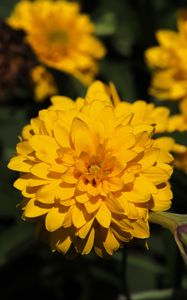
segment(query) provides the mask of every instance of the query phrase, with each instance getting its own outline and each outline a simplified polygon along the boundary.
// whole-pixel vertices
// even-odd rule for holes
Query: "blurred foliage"
[[[49,246],[37,241],[34,236],[34,227],[30,224],[26,224],[20,221],[20,211],[16,206],[20,200],[20,194],[11,186],[16,176],[6,166],[9,159],[14,152],[17,141],[22,128],[32,116],[36,116],[39,109],[49,106],[49,100],[40,104],[26,101],[23,106],[5,104],[0,106],[0,158],[1,162],[0,175],[1,184],[0,197],[0,272],[1,279],[0,299],[8,300],[14,297],[30,299],[79,300],[105,299],[110,300],[126,300],[123,296],[129,292],[132,296],[132,300],[187,299],[187,272],[171,235],[163,229],[151,225],[151,237],[148,243],[150,250],[146,250],[143,244],[135,241],[132,245],[126,245],[123,250],[117,252],[111,260],[103,260],[93,255],[86,257],[80,257],[72,261],[66,259],[60,254],[50,252]],[[175,28],[176,12],[178,8],[187,7],[187,0],[119,0],[115,1],[101,0],[79,0],[83,11],[89,14],[96,25],[97,34],[105,43],[108,52],[106,57],[101,64],[101,70],[97,78],[107,83],[113,80],[122,98],[131,101],[138,99],[144,99],[149,102],[153,100],[148,96],[147,91],[150,80],[150,74],[144,62],[144,50],[148,47],[155,44],[155,30],[162,28]],[[187,175],[180,171],[175,171],[171,182],[174,190],[173,210],[178,213],[187,213],[186,191]],[[79,82],[67,75],[62,75],[55,71],[56,78],[60,89],[60,93],[73,97],[84,95],[85,89]],[[7,17],[17,0],[0,0],[0,19]],[[187,145],[186,132],[182,135],[176,134],[176,139]]]

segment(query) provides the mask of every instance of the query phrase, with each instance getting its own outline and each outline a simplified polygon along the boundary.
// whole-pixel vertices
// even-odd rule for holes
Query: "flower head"
[[[27,34],[27,39],[37,55],[41,62],[51,67],[71,74],[86,84],[90,83],[93,79],[98,70],[97,60],[102,58],[105,54],[105,48],[94,36],[95,29],[88,16],[80,13],[80,8],[78,4],[59,0],[57,1],[48,0],[44,1],[40,0],[30,1],[25,0],[18,3],[8,21],[10,25],[16,28],[21,28],[25,30]]]
[[[52,106],[45,110],[40,111],[38,117],[31,120],[30,124],[23,129],[21,141],[17,145],[16,154],[9,162],[8,168],[21,172],[20,178],[14,183],[15,187],[20,190],[24,198],[22,205],[24,219],[33,219],[48,233],[52,249],[65,253],[73,250],[82,254],[87,254],[93,249],[100,256],[110,255],[125,243],[134,238],[149,238],[149,231],[148,216],[150,210],[157,211],[167,210],[171,204],[172,194],[168,181],[172,172],[171,163],[173,159],[170,153],[154,144],[153,134],[155,125],[147,122],[133,120],[135,114],[127,109],[120,113],[119,106],[119,98],[114,86],[108,87],[100,82],[94,82],[89,89],[85,98],[79,98],[74,102],[69,98],[61,96],[52,97]]]
[[[171,132],[176,131],[183,132],[187,130],[187,98],[180,102],[179,109],[180,107],[180,113],[171,116],[168,121],[168,131]],[[180,169],[187,173],[187,147],[183,145],[177,145],[176,142],[173,149],[175,153],[175,166]]]
[[[169,118],[168,125],[168,129],[170,132],[175,131],[181,131],[179,132],[186,131],[187,129],[187,98],[180,102],[179,108],[180,112],[180,113],[174,115]]]
[[[160,99],[168,100],[177,100],[184,99],[187,95],[187,64],[186,60],[187,46],[187,11],[179,11],[178,16],[178,32],[170,30],[161,30],[157,31],[156,35],[159,45],[148,49],[145,54],[148,65],[154,70],[150,91],[150,94]]]

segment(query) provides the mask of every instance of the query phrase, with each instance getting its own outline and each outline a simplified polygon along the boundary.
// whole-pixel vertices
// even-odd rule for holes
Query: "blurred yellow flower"
[[[171,163],[173,158],[169,152],[155,145],[155,141],[152,137],[155,127],[152,123],[139,121],[134,119],[135,114],[128,110],[120,111],[121,104],[114,86],[107,87],[100,82],[95,82],[89,88],[85,98],[79,98],[74,102],[69,98],[61,96],[52,96],[52,106],[45,110],[41,110],[38,117],[31,120],[30,124],[23,129],[21,141],[17,144],[16,155],[10,160],[8,168],[21,172],[20,178],[13,184],[22,194],[24,198],[22,205],[24,219],[33,220],[48,234],[52,249],[59,251],[65,254],[71,252],[86,254],[93,250],[100,256],[110,255],[125,243],[134,238],[146,239],[150,236],[148,220],[149,211],[162,211],[170,208],[172,195],[168,181],[172,173]],[[137,104],[139,113],[143,113],[144,106],[143,101]]]
[[[186,61],[187,53],[187,11],[183,10],[178,12],[178,32],[170,30],[161,30],[157,31],[156,35],[159,45],[159,46],[149,48],[145,53],[146,60],[148,65],[153,69],[153,76],[150,89],[150,94],[160,99],[165,100],[178,100],[183,99],[187,97],[187,59]]]
[[[168,125],[168,129],[170,132],[175,131],[183,131],[187,130],[187,98],[182,101],[181,101],[179,106],[180,112],[179,114],[176,114],[170,117],[169,120]]]
[[[97,60],[103,58],[106,52],[104,47],[102,44],[94,35],[95,28],[88,15],[81,14],[79,4],[60,0],[56,1],[48,0],[44,1],[40,0],[30,1],[25,0],[25,1],[18,2],[11,16],[6,20],[13,28],[20,28],[25,30],[27,34],[27,39],[42,63],[54,68],[71,74],[77,78],[85,84],[89,84],[94,78],[98,70]]]
[[[133,103],[129,103],[125,101],[124,101],[118,104],[116,108],[116,112],[119,117],[127,113],[128,110],[128,112],[133,114],[132,120],[132,124],[138,124],[142,123],[151,124],[155,126],[155,132],[157,133],[161,133],[167,130],[168,126],[169,119],[169,115],[170,113],[168,108],[164,107],[155,107],[154,104],[150,103],[149,104],[142,100],[138,100]]]
[[[44,100],[49,97],[58,93],[58,90],[53,78],[52,74],[50,74],[44,66],[39,65],[37,66],[31,70],[31,75],[32,81],[34,85],[34,99],[39,102],[43,101]]]

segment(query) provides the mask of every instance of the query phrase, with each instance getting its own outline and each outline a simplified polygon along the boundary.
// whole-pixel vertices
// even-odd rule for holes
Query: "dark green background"
[[[29,118],[37,115],[38,110],[48,105],[49,101],[39,104],[25,98],[25,103],[21,106],[17,103],[0,105],[0,194],[0,299],[7,300],[18,297],[22,299],[83,300],[101,299],[114,300],[124,300],[120,295],[129,292],[132,296],[132,300],[174,299],[173,300],[187,299],[187,277],[186,268],[172,237],[166,230],[155,226],[151,226],[151,237],[148,242],[150,250],[146,250],[143,243],[136,241],[132,244],[125,245],[124,249],[117,252],[111,260],[104,260],[97,257],[93,254],[86,257],[80,257],[74,260],[68,260],[59,254],[50,252],[49,246],[35,239],[34,234],[34,225],[22,222],[20,210],[16,206],[21,199],[20,194],[11,186],[17,175],[6,167],[9,158],[13,155],[22,127],[28,122]],[[92,20],[96,23],[97,35],[103,40],[108,52],[106,57],[101,63],[101,70],[98,78],[107,83],[113,80],[123,100],[127,99],[132,102],[137,99],[144,99],[149,102],[153,101],[147,93],[150,80],[150,72],[144,63],[144,50],[148,47],[156,44],[155,37],[155,30],[162,28],[176,28],[176,9],[187,7],[187,1],[155,0],[84,0],[80,2],[83,11],[91,15]],[[178,213],[187,213],[187,203],[186,196],[187,188],[186,183],[187,176],[180,171],[175,171],[171,181],[174,194],[172,210]],[[73,97],[84,95],[86,88],[70,76],[65,74],[59,74],[55,70],[54,74],[58,82],[61,93]],[[16,1],[10,0],[0,0],[0,18],[2,19],[8,16]],[[177,140],[186,144],[187,136],[185,132],[182,136],[177,135]],[[167,105],[171,105],[168,101]]]

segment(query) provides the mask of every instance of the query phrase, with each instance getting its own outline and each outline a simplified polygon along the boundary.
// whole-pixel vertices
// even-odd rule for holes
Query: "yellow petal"
[[[135,177],[134,174],[129,173],[131,172],[127,173],[129,172],[124,172],[124,173],[121,177],[122,181],[123,179],[124,184],[126,184],[134,182]]]
[[[152,183],[157,185],[162,183],[168,181],[169,177],[169,174],[164,170],[158,167],[151,167],[143,171],[143,175],[145,175]]]
[[[60,120],[55,122],[53,132],[54,132],[54,136],[59,145],[63,147],[70,147],[69,138],[70,136],[68,130],[64,128],[62,121]]]
[[[151,197],[150,193],[144,190],[142,190],[140,194],[139,190],[137,191],[131,190],[133,191],[125,192],[124,191],[123,196],[126,201],[137,203],[143,203],[149,201]]]
[[[84,207],[85,207],[87,212],[90,214],[94,213],[100,206],[101,200],[99,197],[95,197],[97,198],[92,198],[88,201],[84,203]]]
[[[63,96],[52,96],[50,100],[51,100],[52,104],[56,107],[54,108],[57,109],[64,111],[67,111],[74,108],[75,104],[73,100],[70,98]]]
[[[114,82],[111,82],[109,83],[110,91],[112,98],[114,106],[117,106],[121,101],[116,88],[114,84],[112,83]]]
[[[114,236],[119,242],[120,243],[121,241],[125,242],[129,242],[132,238],[132,237],[131,233],[127,231],[123,231],[122,228],[120,228],[116,226],[115,227],[114,223],[111,229],[112,232]]]
[[[41,160],[45,162],[52,162],[59,157],[57,155],[58,146],[55,141],[54,138],[51,137],[46,135],[35,135],[30,139],[30,143],[34,151],[35,149],[36,153],[36,156]]]
[[[88,237],[87,238],[85,245],[82,251],[83,256],[84,255],[89,254],[92,249],[94,244],[95,232],[94,228],[92,228],[90,232]]]
[[[131,150],[125,150],[122,148],[117,152],[116,152],[115,156],[118,161],[123,165],[127,162],[128,162],[134,159],[137,155],[137,153],[135,151]]]
[[[55,199],[55,194],[56,196],[55,191],[57,187],[58,183],[58,182],[54,181],[56,182],[50,183],[52,184],[48,184],[44,186],[43,186],[37,190],[36,195],[36,199],[41,202],[43,203],[50,204],[54,203]]]
[[[35,178],[37,179],[29,179],[28,182],[27,187],[32,188],[32,187],[36,187],[47,184],[50,182],[44,179],[39,179]]]
[[[56,163],[54,162],[50,167],[50,171],[53,172],[59,173],[63,173],[67,171],[67,166],[65,166],[65,164],[61,162],[60,163]]]
[[[169,47],[173,48],[174,44],[177,43],[178,45],[179,41],[179,34],[177,32],[170,30],[160,30],[158,31],[157,31],[156,35],[159,42],[159,43],[165,47]]]
[[[163,163],[167,164],[171,163],[174,159],[172,155],[167,151],[162,149],[160,149],[159,157],[158,159],[158,163]]]
[[[49,212],[50,208],[45,208],[45,206],[42,207],[36,200],[37,199],[31,199],[27,204],[24,210],[24,216],[28,218],[33,218],[41,216]]]
[[[18,143],[16,147],[17,153],[19,154],[26,155],[32,152],[33,150],[29,142],[30,141],[25,141]]]
[[[72,243],[71,239],[68,235],[67,238],[62,241],[58,243],[57,250],[63,253],[64,254],[66,254],[70,247]]]
[[[20,156],[16,156],[12,158],[11,159],[9,163],[8,162],[8,167],[9,169],[21,172],[29,172],[32,165],[32,162],[28,162],[28,160],[25,156],[19,155]]]
[[[143,167],[146,167],[153,166],[157,160],[159,156],[160,152],[161,151],[157,148],[152,148],[148,149],[148,150],[144,152],[144,155],[140,162]]]
[[[139,238],[144,239],[149,237],[150,235],[149,229],[149,225],[148,222],[145,221],[141,219],[140,219],[136,220],[136,221],[132,223],[134,229],[132,233],[132,234],[135,238]]]
[[[81,227],[86,223],[88,219],[88,215],[87,215],[85,210],[83,206],[79,204],[80,205],[76,204],[73,206],[72,213],[72,220],[73,224],[76,228],[80,228]]]
[[[68,187],[64,186],[59,186],[56,188],[55,195],[57,199],[60,199],[62,204],[63,204],[63,200],[65,200],[69,199],[73,197],[75,192],[75,187],[70,185],[66,186]]]
[[[139,124],[135,126],[134,125],[133,132],[135,135],[136,135],[143,132],[147,132],[150,136],[151,135],[153,134],[155,129],[155,125],[153,124],[154,125],[150,125],[152,124],[148,125],[144,123],[143,124]]]
[[[109,96],[107,92],[107,90],[105,86],[102,82],[98,81],[94,81],[96,82],[92,83],[88,89],[86,96],[86,99],[89,103],[95,100],[105,101],[106,102],[111,103],[110,97]]]
[[[95,219],[92,219],[80,228],[77,230],[76,235],[80,237],[81,239],[85,239],[87,235],[90,230],[93,223],[93,220]]]
[[[78,180],[77,185],[78,186],[76,186],[78,190],[78,191],[82,192],[86,192],[87,191],[87,187],[88,185],[82,177]]]
[[[49,172],[49,168],[50,166],[46,163],[43,162],[35,164],[32,168],[31,166],[30,172],[34,175],[41,178],[45,179],[49,179],[49,177],[47,176]]]
[[[47,230],[51,232],[53,232],[60,228],[62,226],[67,210],[68,209],[63,209],[58,207],[54,207],[50,209],[45,219],[45,225]]]
[[[104,202],[101,202],[100,207],[96,215],[96,218],[100,225],[106,228],[109,228],[111,221],[111,213],[110,211]]]
[[[77,183],[77,179],[73,174],[73,172],[74,168],[71,172],[71,168],[68,168],[68,171],[64,174],[62,176],[62,180],[66,183],[73,184]]]
[[[106,204],[111,212],[118,214],[122,214],[124,213],[124,209],[119,200],[118,197],[117,197],[110,195],[106,198]]]
[[[14,183],[13,185],[16,189],[21,190],[25,189],[28,183],[29,179],[30,178],[18,178]]]
[[[147,142],[150,138],[147,132],[140,132],[140,133],[136,135],[136,146],[142,147],[146,147],[144,146],[148,143]]]
[[[113,106],[108,106],[104,107],[102,112],[101,113],[102,118],[102,122],[104,126],[104,134],[105,138],[110,137],[112,137],[114,134],[114,127],[115,123],[114,120],[115,122],[114,115],[114,111],[112,107]]]
[[[72,214],[73,206],[74,205],[70,206],[68,210],[64,220],[63,225],[64,228],[68,228],[72,226]]]
[[[88,195],[86,194],[88,193],[83,193],[83,194],[76,196],[76,201],[83,204],[84,203],[88,201],[89,199]]]
[[[156,211],[161,211],[168,210],[171,206],[171,200],[173,197],[173,195],[169,185],[167,184],[165,187],[161,188],[158,189],[158,193],[153,195],[152,196],[152,201],[150,201],[150,205],[149,206],[151,210]]]
[[[110,229],[109,229],[107,233],[106,239],[103,243],[104,246],[106,250],[109,255],[113,255],[113,252],[117,250],[119,248],[120,244],[119,242],[114,235]]]
[[[141,194],[142,191],[146,191],[147,194],[154,194],[158,192],[157,188],[155,186],[149,179],[142,175],[141,175],[135,179],[134,184],[134,192],[135,190],[138,194],[138,190]]]
[[[154,142],[155,147],[158,147],[165,150],[170,152],[170,150],[171,152],[173,148],[175,144],[175,143],[174,139],[169,137],[160,137],[162,138],[157,138]]]
[[[62,230],[57,231],[56,245],[55,246],[58,251],[64,253],[62,254],[66,254],[68,251],[72,243],[72,240],[70,235],[69,232],[63,229]],[[53,232],[52,237],[54,234]],[[54,242],[51,243],[54,244]]]
[[[132,148],[135,144],[136,140],[135,137],[135,135],[131,133],[123,132],[123,127],[121,128],[115,132],[115,136],[109,140],[109,142],[107,144],[107,148],[111,148],[115,150],[119,150],[119,148],[122,148],[123,150]],[[125,130],[125,127],[124,128]]]
[[[89,195],[94,196],[96,196],[100,194],[101,192],[101,183],[95,186],[94,186],[90,183],[88,183],[87,187],[87,191]]]
[[[117,177],[111,177],[113,178],[109,178],[108,181],[108,187],[109,191],[113,192],[120,191],[122,188],[123,190],[124,185],[123,180],[122,182],[121,178]]]
[[[94,145],[91,132],[86,123],[81,120],[77,118],[74,118],[71,129],[71,140],[74,146],[76,152],[78,156],[79,156],[81,152],[93,153],[95,148]]]

